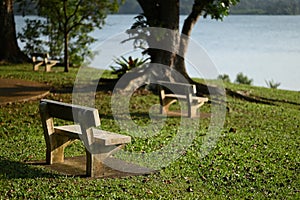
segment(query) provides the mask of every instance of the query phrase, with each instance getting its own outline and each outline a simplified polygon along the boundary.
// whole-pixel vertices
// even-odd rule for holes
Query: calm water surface
[[[278,88],[292,90],[300,91],[300,16],[230,16],[221,21],[216,21],[208,19],[200,19],[194,28],[192,34],[192,39],[202,46],[217,68],[220,74],[228,74],[233,82],[237,73],[242,72],[250,78],[254,79],[254,85],[262,86],[266,86],[265,80],[273,80],[282,84]],[[134,20],[134,15],[110,15],[107,19],[106,24],[101,31],[96,31],[92,34],[101,42],[112,36],[123,32],[130,27]],[[17,31],[21,31],[21,28],[24,24],[24,18],[16,16]],[[189,66],[188,70],[191,76],[199,76]],[[112,46],[111,51],[115,51]],[[182,21],[184,20],[184,16],[182,16]],[[217,77],[208,77],[212,79]],[[20,44],[21,48],[24,45]]]

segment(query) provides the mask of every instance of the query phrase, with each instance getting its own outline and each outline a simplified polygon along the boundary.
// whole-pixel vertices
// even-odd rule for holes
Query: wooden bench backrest
[[[47,118],[56,118],[65,120],[70,121],[74,121],[75,123],[79,123],[83,119],[85,123],[89,123],[84,125],[87,127],[96,127],[100,125],[100,120],[99,116],[98,111],[97,109],[88,107],[69,104],[55,101],[51,100],[42,99],[40,103],[40,110],[44,111],[47,116]]]
[[[92,151],[92,144],[94,143],[93,128],[100,125],[100,120],[99,115],[97,109],[54,101],[50,100],[42,99],[39,106],[44,135],[47,149],[46,154],[46,161],[49,165],[55,162],[63,162],[64,158],[64,148],[71,142],[76,139],[82,140],[85,146],[88,151]],[[71,130],[72,137],[63,132],[58,138],[56,130],[54,126],[54,122],[53,118],[64,119],[62,120],[72,121],[80,124],[80,130],[77,129],[73,131]],[[90,170],[91,165],[88,165],[87,172],[90,173],[91,169]],[[68,125],[73,127],[77,125],[75,125]],[[91,163],[89,159],[87,162]]]
[[[49,54],[47,53],[32,53],[31,56],[34,57],[47,58],[49,58]]]
[[[168,89],[164,92],[169,91],[174,94],[181,95],[196,94],[196,86],[191,84],[181,83],[174,83],[163,81],[158,81],[159,86],[160,84],[160,89]]]

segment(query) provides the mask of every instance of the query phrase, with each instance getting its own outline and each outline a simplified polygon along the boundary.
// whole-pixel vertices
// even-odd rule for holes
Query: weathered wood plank
[[[62,119],[64,120],[78,122],[79,120],[79,114],[80,112],[84,113],[87,118],[88,118],[87,121],[93,124],[89,124],[89,126],[93,126],[95,127],[100,126],[100,121],[99,114],[97,109],[88,107],[70,104],[65,103],[56,101],[43,99],[42,101],[41,99],[41,103],[46,103],[48,108],[49,115],[52,117]]]
[[[69,104],[50,100],[42,99],[40,103],[40,110],[47,150],[46,151],[46,162],[49,164],[64,162],[64,150],[73,140],[79,139],[83,141],[86,151],[86,174],[93,177],[102,175],[104,168],[103,163],[106,159],[121,148],[125,144],[131,142],[131,137],[98,129],[96,127],[100,125],[100,119],[97,109],[83,106]],[[60,126],[54,127],[53,118],[57,118],[77,123],[79,124]]]
[[[97,142],[102,145],[108,146],[111,145],[115,145],[129,143],[131,142],[131,137],[129,136],[118,134],[111,132],[106,131],[94,128],[93,129],[93,135],[95,139],[95,142]],[[65,125],[67,126],[62,126],[54,127],[56,133],[66,135],[75,139],[80,139],[81,131],[80,125]]]
[[[201,106],[206,102],[208,101],[208,98],[195,96],[196,92],[196,86],[191,84],[181,83],[174,83],[163,81],[158,81],[160,91],[159,94],[160,94],[161,112],[163,114],[168,114],[170,105],[177,101],[177,100],[184,101],[187,103],[188,111],[188,117],[195,117],[197,114],[197,109]]]
[[[33,69],[34,71],[38,71],[39,70],[39,66],[40,66],[44,65],[45,67],[45,71],[47,72],[51,71],[51,67],[57,64],[59,62],[56,60],[51,60],[49,59],[50,57],[48,53],[33,53],[31,54],[33,65]]]
[[[163,81],[158,81],[158,83],[164,90],[171,91],[167,93],[169,93],[171,92],[177,95],[186,95],[188,93],[196,94],[196,89],[195,85],[193,85],[185,83],[174,83]]]
[[[118,134],[102,130],[98,129],[93,129],[93,130],[95,141],[100,141],[100,143],[106,146],[115,145],[123,144],[132,142],[131,141],[131,137],[129,136]]]

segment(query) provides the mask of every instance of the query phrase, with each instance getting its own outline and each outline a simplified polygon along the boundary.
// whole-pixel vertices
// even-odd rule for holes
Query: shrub
[[[280,85],[282,83],[278,82],[274,82],[274,80],[269,80],[271,81],[265,81],[268,87],[270,88],[277,89]]]
[[[139,67],[140,67],[147,62],[148,58],[144,59],[138,59],[140,58],[133,59],[130,55],[127,60],[125,57],[121,56],[121,57],[116,59],[115,62],[118,66],[110,66],[111,69],[113,74],[117,74],[119,78],[120,77],[132,69]]]
[[[236,83],[241,84],[252,85],[253,81],[253,79],[249,79],[247,76],[240,72],[241,73],[238,73],[235,81]]]
[[[217,79],[222,80],[225,82],[231,82],[229,75],[225,74],[221,75],[221,73],[217,78]]]

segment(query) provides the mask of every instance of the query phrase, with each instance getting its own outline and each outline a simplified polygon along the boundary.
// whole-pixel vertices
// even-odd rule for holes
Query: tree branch
[[[51,5],[52,8],[54,9],[51,9],[55,11],[53,12],[56,16],[57,19],[61,19],[62,17],[60,12],[58,11],[60,10],[57,3],[52,2]],[[62,25],[64,22],[60,20],[56,22],[58,22],[58,30],[63,33],[64,31]],[[46,5],[41,5],[44,6]],[[47,16],[46,17],[47,19]],[[51,23],[52,25],[52,22]]]
[[[79,0],[79,1],[76,5],[74,12],[68,17],[68,21],[69,20],[76,15],[77,11],[78,11],[79,7],[82,3],[82,0]]]
[[[86,18],[89,16],[87,15],[83,15],[78,21],[78,22],[73,23],[73,25],[69,27],[69,29],[67,31],[68,33],[71,32],[72,29],[78,26],[83,25],[81,22]]]

